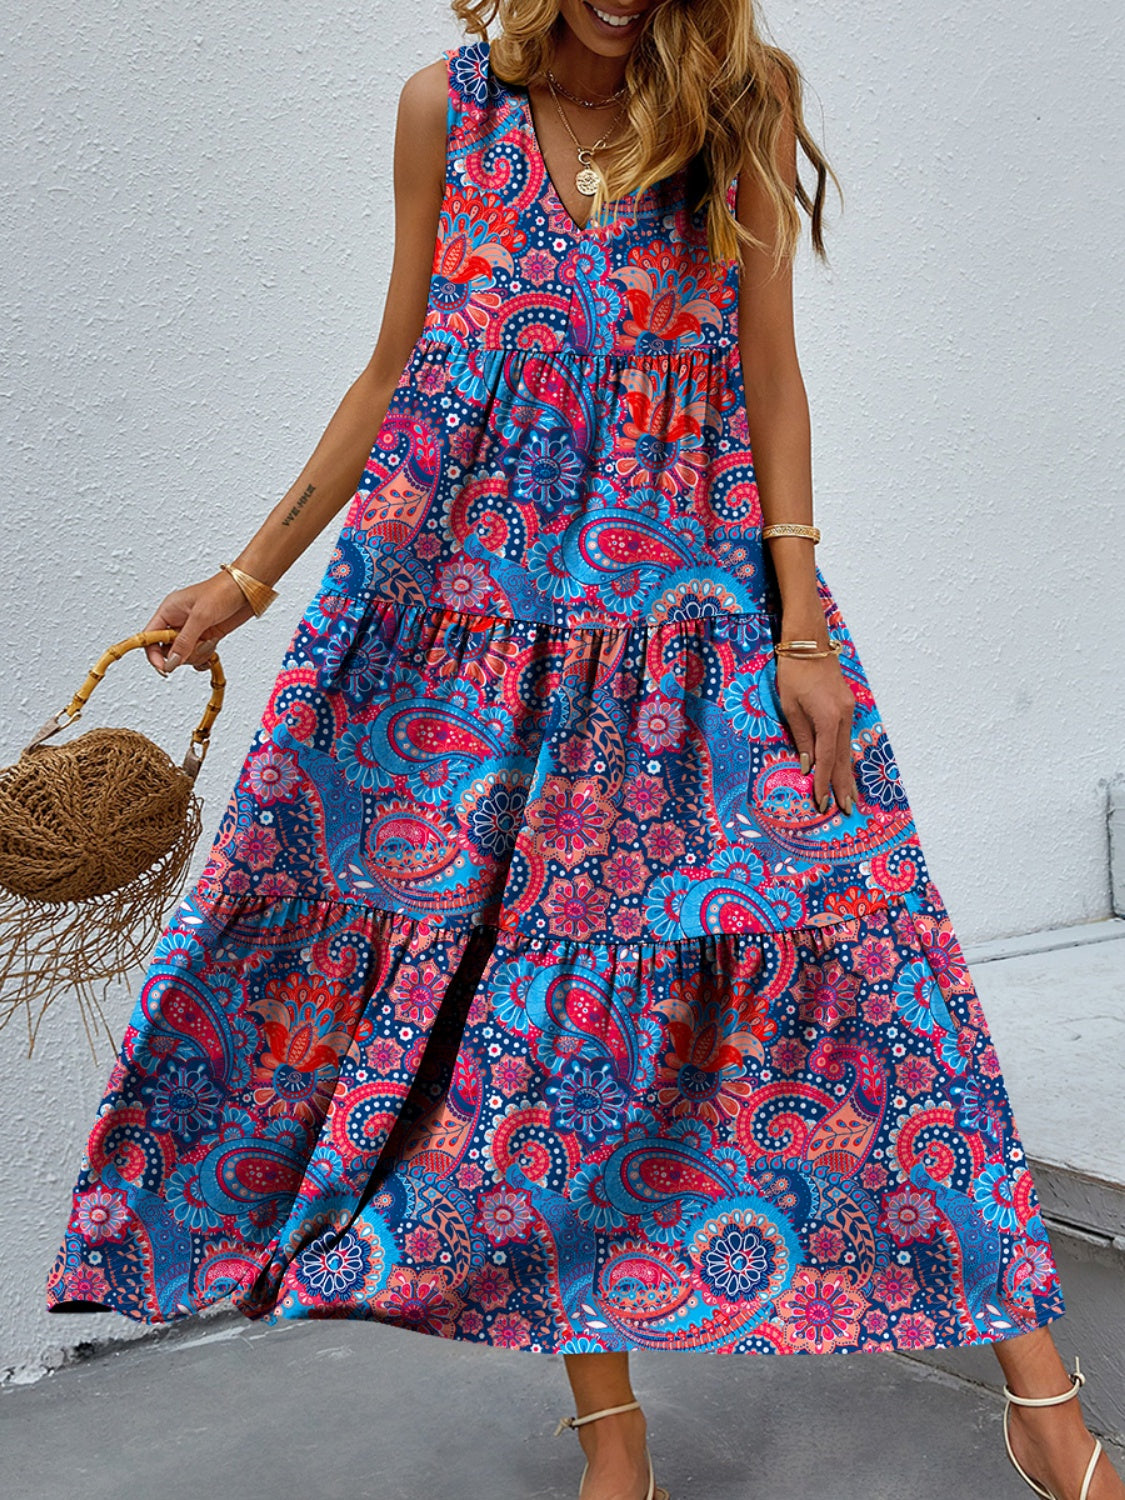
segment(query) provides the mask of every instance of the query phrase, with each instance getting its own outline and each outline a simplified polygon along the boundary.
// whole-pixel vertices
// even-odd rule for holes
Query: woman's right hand
[[[188,663],[198,670],[205,670],[218,641],[254,615],[235,579],[221,570],[210,578],[169,593],[143,628],[147,631],[176,628],[179,634],[168,644],[152,644],[145,648],[145,655],[157,671],[166,676],[179,664]]]

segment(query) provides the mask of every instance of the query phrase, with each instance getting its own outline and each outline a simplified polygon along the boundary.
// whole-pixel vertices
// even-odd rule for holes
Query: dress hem
[[[450,1342],[515,1353],[532,1353],[553,1356],[583,1352],[628,1353],[654,1352],[644,1343],[622,1343],[604,1347],[576,1347],[595,1344],[589,1337],[575,1336],[549,1347],[532,1341],[514,1344],[474,1337],[464,1333],[430,1329],[363,1312],[321,1309],[296,1315],[283,1310],[279,1304],[260,1311],[247,1311],[229,1292],[165,1318],[141,1317],[110,1304],[69,1303],[64,1298],[46,1305],[47,1312],[61,1314],[117,1313],[134,1323],[158,1327],[184,1322],[229,1297],[231,1309],[251,1323],[260,1322],[271,1328],[279,1322],[324,1321],[368,1322]],[[1056,1305],[1044,1308],[1041,1315],[1017,1325],[1001,1339],[993,1339],[984,1334],[961,1339],[928,1341],[907,1346],[872,1339],[861,1345],[850,1344],[821,1349],[770,1346],[748,1349],[686,1347],[662,1352],[727,1355],[852,1354],[913,1354],[933,1350],[976,1347],[1004,1341],[1049,1325],[1067,1315],[1060,1293],[1056,1293]]]

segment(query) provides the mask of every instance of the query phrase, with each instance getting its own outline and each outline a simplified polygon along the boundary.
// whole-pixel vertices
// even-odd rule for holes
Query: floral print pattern
[[[917,836],[902,779],[854,642],[823,577],[820,595],[855,701],[856,811],[820,814],[781,715],[771,651],[779,624],[742,399],[735,264],[713,264],[682,176],[666,179],[585,229],[574,224],[547,178],[524,93],[496,80],[484,42],[449,53],[448,166],[424,329],[399,383],[317,591],[296,626],[202,872],[157,943],[90,1133],[46,1305],[109,1308],[154,1324],[185,1317],[226,1296],[249,1318],[353,1317],[509,1349],[568,1352],[638,1348],[770,1354],[889,1350],[987,1342],[1049,1322],[1064,1312],[1056,1268],[986,1020]]]

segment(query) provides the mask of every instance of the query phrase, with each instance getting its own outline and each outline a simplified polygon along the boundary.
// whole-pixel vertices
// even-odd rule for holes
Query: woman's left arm
[[[744,248],[740,256],[739,347],[752,452],[764,524],[791,522],[813,524],[810,414],[795,343],[791,262],[773,270],[772,251],[777,228],[775,211],[751,168],[739,176],[736,216],[765,246]],[[805,770],[814,769],[814,798],[822,811],[828,811],[833,793],[838,805],[849,814],[857,797],[852,760],[851,737],[855,700],[834,656],[810,660],[776,656],[778,690],[781,706]],[[777,537],[768,542],[782,600],[782,639],[816,640],[826,650],[829,636],[818,590],[812,540],[800,537]],[[788,114],[778,142],[778,168],[792,190],[796,181],[796,134]]]

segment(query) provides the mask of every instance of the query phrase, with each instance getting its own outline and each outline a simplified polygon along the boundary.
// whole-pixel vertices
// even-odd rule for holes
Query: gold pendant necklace
[[[592,100],[583,98],[569,91],[549,68],[546,76],[564,98],[587,109],[604,108],[621,100],[627,92],[627,85],[623,84],[611,95]]]
[[[608,132],[589,147],[584,147],[575,134],[564,110],[552,77],[548,72],[547,77],[548,85],[561,120],[575,147],[579,163],[579,169],[575,177],[575,187],[584,197],[593,197],[605,182],[600,170],[593,159],[594,153],[605,149],[613,139],[616,128],[624,112],[622,108],[618,108]]]
[[[603,179],[601,173],[592,162],[588,154],[579,149],[578,158],[582,165],[575,177],[575,183],[577,190],[585,196],[592,197],[596,194]]]

